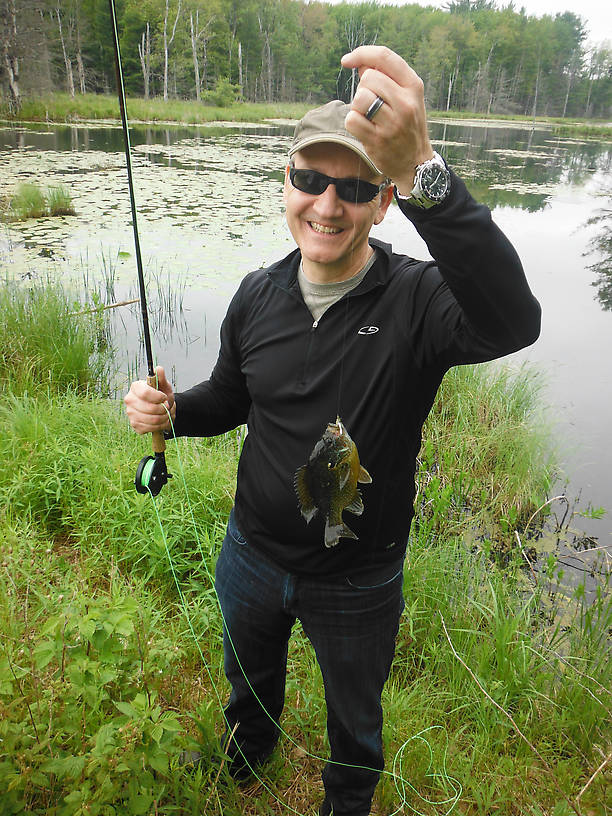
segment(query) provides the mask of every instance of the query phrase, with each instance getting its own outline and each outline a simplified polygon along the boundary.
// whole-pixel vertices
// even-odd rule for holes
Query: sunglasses
[[[351,203],[364,203],[370,201],[389,184],[385,181],[379,185],[356,178],[335,178],[310,169],[301,169],[291,166],[289,172],[291,182],[294,187],[302,192],[312,195],[320,195],[326,190],[330,183],[335,186],[338,197],[344,201]]]

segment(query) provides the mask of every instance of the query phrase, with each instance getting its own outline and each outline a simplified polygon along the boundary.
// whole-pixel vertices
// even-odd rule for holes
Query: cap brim
[[[289,152],[289,157],[291,157],[297,152],[311,145],[319,143],[335,143],[347,147],[357,154],[372,170],[375,174],[384,175],[380,169],[373,163],[361,145],[349,137],[345,137],[336,133],[318,133],[310,137],[305,137],[292,146]]]

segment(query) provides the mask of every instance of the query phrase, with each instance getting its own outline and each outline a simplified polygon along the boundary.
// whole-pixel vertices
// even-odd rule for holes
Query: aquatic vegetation
[[[69,190],[64,186],[50,187],[45,194],[37,184],[20,184],[15,194],[5,202],[3,217],[5,221],[21,221],[33,218],[41,218],[47,216],[74,215],[75,212]]]
[[[583,123],[576,123],[552,124],[552,132],[557,135],[568,137],[579,137],[596,139],[606,141],[612,141],[612,126],[604,123],[598,124],[582,122]]]
[[[46,199],[48,212],[51,216],[70,215],[75,215],[75,211],[69,190],[64,186],[55,187],[49,188]]]
[[[39,218],[47,215],[47,206],[44,194],[38,186],[33,184],[21,184],[16,193],[9,201],[8,210],[6,215],[7,219],[24,220],[28,218]]]
[[[112,365],[112,357],[104,314],[77,315],[72,313],[81,311],[82,303],[60,284],[34,282],[26,284],[5,281],[0,283],[0,391],[4,393],[60,393],[69,388],[78,391],[106,389]]]
[[[311,106],[306,103],[250,103],[232,104],[235,97],[233,91],[231,100],[226,85],[210,92],[205,105],[192,101],[172,99],[165,102],[162,98],[145,99],[141,97],[127,98],[127,114],[131,121],[203,123],[221,120],[241,122],[261,121],[267,118],[299,119]],[[66,93],[54,93],[24,99],[19,114],[20,121],[65,122],[120,119],[116,94],[82,94],[72,97]]]

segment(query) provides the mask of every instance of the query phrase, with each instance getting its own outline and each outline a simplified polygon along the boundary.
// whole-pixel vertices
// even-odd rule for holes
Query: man
[[[383,763],[381,694],[390,669],[402,605],[402,567],[413,510],[415,464],[422,427],[444,373],[453,365],[497,358],[533,342],[539,334],[540,309],[530,291],[514,249],[491,220],[489,210],[473,201],[462,182],[433,150],[428,136],[421,80],[402,58],[383,47],[363,46],[342,58],[343,66],[360,70],[360,84],[350,107],[336,101],[308,113],[297,126],[283,185],[286,218],[298,249],[279,262],[245,277],[232,301],[222,327],[219,357],[210,379],[176,396],[160,367],[159,390],[135,382],[124,400],[135,431],[169,430],[168,409],[177,435],[213,436],[247,422],[249,430],[239,464],[235,504],[217,565],[216,584],[224,619],[225,668],[232,690],[226,712],[228,733],[237,727],[229,750],[235,773],[263,761],[274,748],[284,697],[287,643],[295,619],[299,619],[315,650],[324,681],[331,757],[323,773],[325,797],[319,811],[322,816],[367,816]],[[295,494],[294,475],[326,428],[338,415],[350,433],[373,482],[362,485],[363,513],[349,516],[357,540],[343,537],[334,547],[325,547],[321,512],[306,524]],[[395,193],[401,211],[425,240],[435,262],[423,262],[394,254],[389,246],[369,238],[370,227],[382,221]]]

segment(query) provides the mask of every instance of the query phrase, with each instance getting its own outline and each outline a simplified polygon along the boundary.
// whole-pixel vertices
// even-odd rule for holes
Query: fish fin
[[[357,489],[356,494],[351,503],[344,509],[356,515],[361,515],[364,510],[364,506],[361,494]]]
[[[308,524],[319,510],[313,500],[306,482],[305,474],[307,466],[303,464],[296,472],[294,480],[294,484],[298,499],[301,513]]]
[[[358,475],[357,482],[362,483],[372,483],[372,478],[365,468],[362,466],[360,466],[360,470]]]
[[[325,529],[325,547],[330,548],[336,546],[341,537],[348,538],[358,539],[358,536],[343,522],[336,525],[330,525],[327,519]]]

